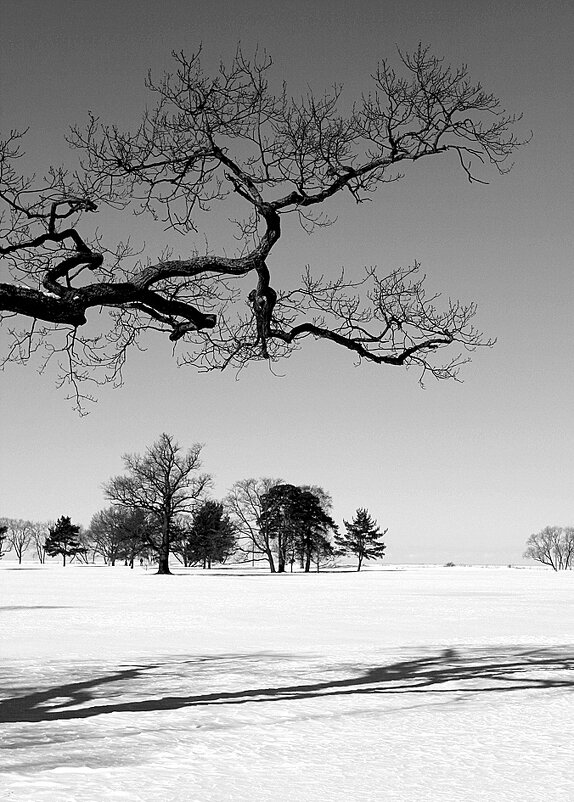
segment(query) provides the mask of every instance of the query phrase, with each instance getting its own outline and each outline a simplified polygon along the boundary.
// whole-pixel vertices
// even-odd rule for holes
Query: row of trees
[[[23,553],[36,536],[37,553],[43,563],[46,555],[61,555],[65,566],[66,558],[88,561],[98,556],[113,566],[119,559],[133,567],[136,558],[157,560],[159,574],[170,574],[170,554],[186,566],[200,564],[206,569],[233,556],[239,560],[266,561],[272,573],[282,573],[297,564],[306,572],[344,554],[355,554],[359,571],[365,559],[384,557],[385,546],[382,540],[387,530],[381,531],[366,509],[359,509],[351,522],[344,521],[345,531],[341,535],[331,515],[332,499],[321,487],[290,485],[278,479],[247,479],[236,482],[223,502],[207,498],[212,477],[201,472],[201,444],[195,444],[185,452],[172,436],[164,433],[142,454],[124,455],[125,474],[113,478],[104,485],[104,492],[111,505],[95,514],[88,529],[83,530],[64,515],[53,525],[35,525],[28,522],[7,521],[8,541],[21,562]]]
[[[79,525],[72,524],[69,517],[63,516],[56,523],[48,522],[35,522],[27,520],[6,518],[0,519],[0,558],[9,552],[13,552],[21,565],[24,554],[29,550],[33,548],[40,563],[45,563],[47,556],[62,556],[65,564],[67,557],[73,558],[85,558],[88,550],[86,546],[86,534]]]
[[[0,522],[0,558],[6,553],[13,552],[20,564],[25,553],[31,549],[34,550],[39,561],[44,564],[46,557],[45,542],[52,522],[35,522],[27,520],[2,518]]]
[[[549,566],[555,571],[574,569],[574,527],[547,526],[538,533],[530,535],[527,541],[527,547],[523,556]]]

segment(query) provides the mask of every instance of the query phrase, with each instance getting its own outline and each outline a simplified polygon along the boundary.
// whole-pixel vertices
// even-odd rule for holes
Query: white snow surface
[[[211,571],[176,569],[177,575],[164,577],[139,568],[83,566],[15,566],[0,564],[0,732],[0,800],[38,802],[208,802],[212,800],[364,802],[574,801],[574,573],[531,569],[410,567],[313,574],[271,575],[239,568]]]

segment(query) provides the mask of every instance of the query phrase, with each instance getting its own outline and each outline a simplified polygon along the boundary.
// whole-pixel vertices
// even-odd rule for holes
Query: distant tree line
[[[185,452],[171,435],[164,433],[142,454],[127,454],[123,456],[125,472],[104,483],[104,493],[111,505],[93,515],[88,529],[72,523],[70,517],[63,515],[55,522],[37,522],[21,519],[0,518],[0,558],[12,551],[20,564],[25,554],[33,550],[40,563],[45,563],[47,557],[61,557],[63,562],[94,562],[99,559],[112,566],[120,561],[133,568],[136,561],[157,564],[159,574],[170,574],[170,555],[186,567],[201,565],[205,570],[228,561],[257,563],[263,561],[272,573],[300,570],[307,572],[331,565],[340,557],[351,555],[356,559],[356,569],[360,572],[365,560],[383,559],[386,549],[384,538],[388,530],[381,530],[366,508],[357,509],[351,521],[343,520],[344,531],[340,532],[332,516],[332,497],[322,487],[290,484],[278,478],[250,478],[236,481],[224,499],[215,500],[208,497],[213,477],[200,471],[202,444],[196,443]],[[524,556],[558,571],[574,568],[574,527],[548,526],[528,538]]]
[[[365,560],[383,558],[385,551],[383,538],[388,530],[381,531],[366,509],[359,508],[351,522],[344,521],[344,533],[340,533],[331,513],[332,498],[322,487],[289,485],[280,479],[265,478],[237,480],[224,499],[218,501],[207,497],[213,481],[211,476],[201,472],[201,444],[196,443],[185,452],[170,434],[163,433],[143,454],[127,454],[123,456],[125,472],[105,483],[104,492],[111,505],[97,512],[86,529],[71,522],[70,516],[61,516],[58,521],[40,524],[22,520],[0,519],[0,555],[12,550],[20,563],[24,554],[32,545],[40,562],[45,562],[47,556],[61,556],[64,566],[67,561],[94,562],[99,559],[112,566],[120,561],[133,568],[136,561],[157,563],[159,574],[170,574],[170,555],[186,566],[201,566],[206,569],[232,559],[237,562],[266,562],[271,573],[283,573],[288,570],[317,571],[344,555],[354,555],[359,571]]]

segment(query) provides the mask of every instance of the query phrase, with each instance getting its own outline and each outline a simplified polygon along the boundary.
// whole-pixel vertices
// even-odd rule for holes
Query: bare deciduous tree
[[[49,522],[32,522],[31,527],[32,540],[39,562],[43,565],[46,561],[45,541],[51,527],[53,527],[55,522],[51,521]]]
[[[105,495],[112,503],[133,510],[140,510],[150,514],[158,523],[159,535],[156,539],[150,538],[150,543],[158,554],[158,574],[170,574],[169,557],[172,526],[178,515],[192,511],[210,484],[212,478],[206,474],[199,474],[201,445],[197,443],[184,452],[172,436],[164,433],[146,450],[144,455],[126,454],[123,458],[127,474],[113,478],[104,486]]]
[[[19,564],[21,564],[23,556],[26,551],[32,542],[33,532],[33,526],[32,522],[20,519],[2,519],[1,523],[6,526],[7,542],[10,548],[16,555]]]
[[[467,351],[492,343],[473,327],[475,305],[449,301],[439,310],[436,295],[427,295],[417,264],[382,274],[370,267],[360,279],[337,275],[315,277],[307,270],[299,286],[285,290],[278,275],[272,282],[273,254],[288,214],[307,232],[335,221],[327,215],[335,197],[343,194],[358,204],[402,177],[403,171],[429,156],[452,155],[469,181],[483,182],[488,166],[501,173],[509,169],[509,158],[521,143],[512,130],[518,118],[505,112],[497,97],[469,79],[467,67],[452,68],[421,46],[412,54],[401,54],[398,73],[386,59],[379,63],[369,88],[354,104],[344,99],[339,85],[322,95],[289,96],[285,86],[274,92],[270,84],[272,61],[264,54],[248,59],[240,52],[214,75],[204,73],[200,54],[175,54],[175,72],[147,85],[157,100],[135,130],[124,132],[91,116],[86,126],[73,128],[68,141],[80,154],[81,166],[72,172],[52,167],[42,181],[20,174],[21,134],[13,131],[0,142],[0,201],[5,211],[0,228],[0,256],[7,280],[0,284],[0,313],[13,339],[4,359],[24,362],[42,348],[44,361],[56,356],[78,402],[83,398],[82,381],[122,381],[122,368],[128,351],[149,331],[163,332],[178,349],[180,360],[206,370],[232,365],[239,369],[252,360],[275,360],[288,355],[308,337],[328,341],[352,352],[360,360],[396,366],[413,366],[440,379],[455,377]],[[129,230],[121,243],[107,244],[90,222],[105,207],[117,211],[149,214],[154,224],[185,236],[182,256],[168,250],[142,255],[129,246]],[[233,257],[201,237],[202,215],[219,212],[221,226],[234,221],[239,246]]]
[[[530,535],[527,541],[527,547],[523,555],[526,559],[531,559],[551,567],[556,571],[568,569],[574,567],[574,527],[547,526],[538,533]]]
[[[272,536],[262,521],[263,504],[262,500],[271,488],[282,483],[281,479],[263,478],[257,479],[252,478],[236,481],[223,503],[229,513],[239,538],[238,545],[251,559],[253,565],[256,560],[267,559],[271,573],[277,572],[274,558]]]

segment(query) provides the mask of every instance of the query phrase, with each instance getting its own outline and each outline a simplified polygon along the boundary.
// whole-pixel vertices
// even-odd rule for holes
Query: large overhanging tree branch
[[[6,360],[25,361],[42,346],[47,359],[58,357],[79,401],[82,380],[97,379],[96,368],[119,383],[126,354],[148,330],[163,332],[179,348],[182,361],[206,369],[243,366],[253,359],[278,360],[310,337],[327,340],[377,364],[413,365],[440,378],[454,377],[462,360],[460,352],[491,343],[472,326],[475,306],[451,302],[439,310],[436,296],[428,297],[416,267],[400,268],[383,277],[370,268],[359,282],[342,276],[316,280],[307,271],[299,288],[278,292],[272,284],[273,249],[281,236],[283,216],[293,214],[307,232],[332,222],[328,217],[329,201],[345,191],[358,203],[401,177],[406,167],[428,156],[452,153],[469,181],[483,181],[483,167],[505,172],[519,142],[512,130],[517,118],[504,113],[497,98],[469,80],[466,67],[453,70],[421,46],[413,55],[400,54],[401,75],[384,60],[377,68],[370,93],[346,109],[338,85],[323,96],[289,97],[285,88],[274,94],[268,82],[271,59],[257,55],[248,61],[239,50],[229,67],[222,65],[215,77],[204,74],[199,55],[174,54],[177,70],[158,83],[147,81],[158,102],[134,132],[124,132],[91,116],[85,128],[74,127],[68,141],[81,155],[81,167],[72,174],[52,168],[45,179],[25,178],[18,170],[21,134],[13,132],[0,143],[0,201],[5,209],[0,226],[0,254],[4,280],[0,285],[0,313],[12,336]],[[182,235],[188,252],[177,258],[168,252],[144,263],[125,241],[110,249],[89,221],[105,208],[150,215],[154,224]],[[203,213],[232,209],[240,246],[234,257],[218,252],[216,242],[200,253],[193,244]],[[110,327],[92,334],[88,322],[105,309]],[[436,353],[445,349],[449,355],[441,360]]]

